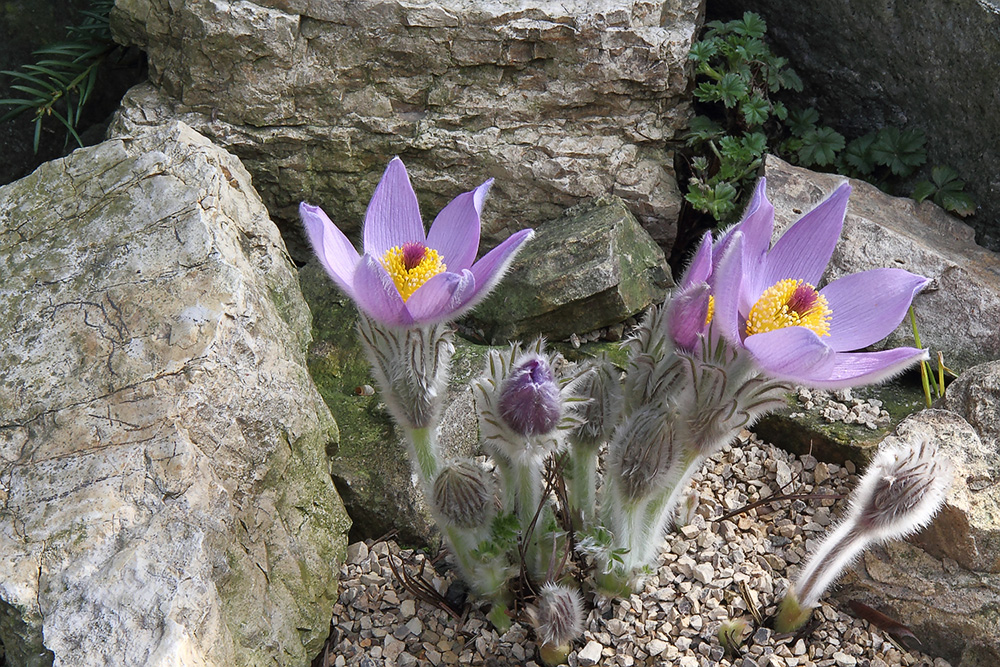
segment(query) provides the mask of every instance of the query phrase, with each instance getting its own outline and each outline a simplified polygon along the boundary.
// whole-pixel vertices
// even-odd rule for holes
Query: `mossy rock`
[[[862,424],[850,424],[839,421],[830,422],[821,415],[819,409],[808,410],[800,401],[795,393],[788,394],[788,407],[762,418],[753,428],[760,438],[794,454],[810,454],[822,461],[843,463],[849,460],[863,467],[872,457],[879,443],[906,417],[926,407],[925,399],[921,386],[905,377],[879,385],[852,389],[853,397],[864,400],[875,399],[882,401],[882,408],[889,413],[889,421],[877,424],[877,428],[873,430]]]
[[[663,299],[672,282],[663,252],[617,197],[601,197],[591,202],[568,209],[562,217],[539,226],[535,237],[527,244],[502,282],[468,318],[469,325],[482,333],[485,340],[495,343],[518,339],[524,341],[540,334],[554,340],[566,339],[572,333],[582,334],[622,322]]]

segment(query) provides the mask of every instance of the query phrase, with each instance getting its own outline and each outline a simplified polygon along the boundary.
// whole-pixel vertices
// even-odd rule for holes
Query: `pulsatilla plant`
[[[448,322],[475,305],[490,290],[532,232],[521,230],[476,262],[481,212],[490,181],[456,198],[437,217],[426,236],[403,162],[393,159],[375,191],[365,219],[361,254],[315,205],[301,205],[307,235],[331,277],[360,307],[360,333],[382,394],[408,441],[412,465],[460,574],[474,592],[491,601],[490,619],[501,632],[510,625],[512,614],[523,608],[534,627],[546,663],[564,661],[584,622],[580,581],[607,595],[627,595],[655,561],[686,485],[699,466],[760,416],[782,405],[792,384],[836,389],[880,381],[927,357],[925,350],[908,348],[856,353],[895,329],[926,279],[899,269],[881,269],[848,276],[817,288],[842,229],[850,188],[844,184],[771,244],[774,214],[762,179],[742,221],[716,238],[707,233],[677,287],[662,305],[652,308],[627,344],[628,362],[623,370],[603,357],[583,367],[572,366],[546,350],[542,340],[488,352],[485,373],[473,383],[482,449],[492,462],[490,467],[440,451],[437,441],[438,419],[453,346]],[[896,535],[895,520],[867,512],[868,501],[858,501],[862,532],[849,534],[845,554],[871,534]],[[869,489],[867,498],[899,497],[900,516],[925,493],[938,494],[943,483],[915,481],[904,491]],[[880,466],[901,480],[914,478],[937,455],[924,449],[915,462],[905,458]],[[804,609],[814,604],[827,579],[800,588]]]

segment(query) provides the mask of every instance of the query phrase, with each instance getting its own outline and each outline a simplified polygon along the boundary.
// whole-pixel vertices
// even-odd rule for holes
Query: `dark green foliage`
[[[887,127],[847,142],[844,136],[831,127],[820,125],[820,115],[814,108],[802,108],[776,99],[779,95],[802,92],[802,81],[788,66],[787,60],[773,54],[764,40],[767,24],[757,15],[749,11],[739,20],[708,22],[703,39],[693,45],[689,57],[695,64],[698,84],[694,92],[701,113],[693,118],[685,140],[693,153],[686,200],[697,210],[713,218],[716,223],[732,221],[739,213],[740,205],[755,181],[763,154],[769,152],[806,167],[834,171],[867,180],[888,191],[897,189],[901,181],[911,177],[926,161],[925,138],[921,130]],[[918,193],[963,216],[975,210],[974,202],[962,191],[963,181],[940,172],[941,178],[922,182]]]
[[[36,50],[34,54],[38,59],[35,63],[22,65],[20,69],[0,72],[12,79],[11,89],[21,93],[23,97],[0,99],[0,106],[10,107],[0,118],[0,123],[30,111],[34,117],[34,151],[38,151],[43,122],[48,118],[53,118],[67,129],[66,142],[71,138],[79,145],[83,144],[76,130],[79,119],[96,86],[99,68],[106,58],[119,48],[114,42],[109,27],[109,16],[114,0],[93,0],[89,10],[82,12],[84,18],[79,25],[66,28],[69,40]]]
[[[976,203],[968,193],[964,192],[965,182],[959,178],[958,171],[948,166],[935,166],[931,172],[931,181],[920,181],[915,187],[911,197],[917,201],[922,201],[929,198],[943,208],[965,218],[976,211]]]

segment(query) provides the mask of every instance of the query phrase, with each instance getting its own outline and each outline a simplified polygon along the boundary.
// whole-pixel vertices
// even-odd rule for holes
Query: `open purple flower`
[[[429,325],[456,318],[481,301],[496,284],[523,243],[534,234],[530,228],[517,232],[476,262],[480,236],[482,206],[493,179],[453,199],[438,215],[426,236],[416,197],[402,161],[397,157],[390,162],[369,203],[363,225],[363,254],[359,254],[352,244],[320,208],[303,202],[300,211],[308,237],[319,259],[333,280],[373,320],[390,326],[404,328]]]
[[[928,357],[926,351],[907,347],[874,352],[854,352],[888,336],[903,319],[914,296],[928,283],[928,279],[900,269],[884,268],[849,275],[815,289],[830,259],[842,229],[851,187],[845,183],[787,230],[771,247],[775,211],[765,195],[765,180],[761,178],[744,220],[715,243],[708,282],[713,286],[714,305],[713,327],[731,342],[747,349],[765,372],[776,378],[821,388],[842,388],[881,381]]]

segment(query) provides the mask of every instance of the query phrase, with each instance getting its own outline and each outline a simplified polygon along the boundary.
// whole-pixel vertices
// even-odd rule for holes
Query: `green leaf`
[[[809,131],[815,131],[816,125],[820,118],[819,113],[813,108],[802,109],[800,108],[794,108],[788,111],[787,118],[785,124],[794,136],[801,137],[805,136]]]
[[[703,40],[693,44],[689,53],[689,59],[699,63],[704,62],[708,62],[718,51],[718,46],[715,40]]]
[[[926,161],[926,153],[924,149],[925,137],[919,130],[909,130],[901,131],[895,127],[887,127],[879,130],[871,147],[871,155],[876,164],[880,164],[889,168],[894,175],[904,177],[909,175]]]
[[[916,184],[911,194],[911,198],[918,202],[923,201],[936,193],[938,189],[934,183],[925,180]]]
[[[745,133],[742,142],[743,147],[749,152],[756,157],[762,156],[767,150],[767,138],[765,134],[761,132]]]
[[[857,173],[861,175],[868,175],[872,173],[876,164],[871,154],[871,147],[875,139],[875,133],[869,133],[851,141],[847,146],[844,153],[844,162]]]
[[[769,113],[769,103],[758,95],[754,95],[742,103],[740,107],[741,111],[748,126],[753,127],[762,125],[767,121]]]
[[[708,117],[699,115],[692,118],[688,132],[685,136],[686,143],[690,146],[712,140],[719,136],[722,132],[722,128],[716,123]]]
[[[936,202],[943,208],[962,217],[966,217],[975,213],[977,206],[973,198],[968,194],[964,192],[943,191],[939,193],[940,195],[940,201]]]
[[[746,84],[742,78],[732,73],[728,73],[723,75],[718,84],[718,91],[719,97],[718,101],[722,101],[727,108],[732,108],[736,106],[738,102],[746,98],[748,92]]]
[[[822,127],[808,132],[802,137],[803,145],[798,152],[800,163],[806,166],[827,166],[832,164],[836,161],[837,153],[845,147],[845,138],[830,127]]]
[[[931,172],[934,183],[940,188],[953,181],[960,181],[960,175],[953,167],[937,165],[933,167]],[[961,182],[960,189],[964,187],[964,182]]]
[[[766,22],[757,14],[749,11],[744,13],[742,20],[737,23],[734,27],[734,31],[738,34],[753,38],[761,38],[766,32]]]

